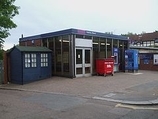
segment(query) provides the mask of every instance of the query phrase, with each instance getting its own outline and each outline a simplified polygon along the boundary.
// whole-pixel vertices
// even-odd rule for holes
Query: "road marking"
[[[132,75],[139,75],[144,73],[135,73]]]
[[[97,96],[91,98],[93,99],[106,101],[110,101],[113,102],[122,103],[122,100],[118,100],[110,98],[100,97],[95,97]]]
[[[103,96],[104,97],[111,97],[117,94],[114,93],[110,93]]]
[[[127,73],[125,74],[137,75],[144,74],[142,73]]]
[[[131,105],[122,104],[118,104],[114,107],[119,107],[132,109],[137,110],[158,110],[158,107],[147,106],[143,106]]]

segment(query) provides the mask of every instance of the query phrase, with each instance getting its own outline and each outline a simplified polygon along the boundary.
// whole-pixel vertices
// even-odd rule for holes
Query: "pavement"
[[[151,81],[153,82],[144,83],[146,84],[141,84],[137,86],[131,87],[124,90],[112,92],[106,94],[101,96],[96,96],[92,98],[95,99],[96,99],[109,101],[121,103],[125,104],[142,105],[154,105],[158,104],[158,81]]]
[[[23,85],[11,84],[11,83],[0,85],[0,89],[9,90],[13,90],[26,91],[33,92],[46,93],[57,94],[70,95],[78,97],[87,98],[97,100],[102,100],[121,103],[125,104],[136,105],[157,105],[158,103],[158,76],[157,71],[148,71],[140,70],[136,73],[126,73],[122,72],[118,73],[115,73],[114,76],[95,76],[71,79],[62,77],[51,77],[51,78],[38,81]]]

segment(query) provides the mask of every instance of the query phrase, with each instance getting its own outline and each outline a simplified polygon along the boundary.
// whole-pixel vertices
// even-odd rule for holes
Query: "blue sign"
[[[118,48],[113,48],[113,52],[114,60],[114,64],[118,64]]]
[[[147,59],[145,59],[144,62],[144,64],[149,64],[149,60]]]
[[[115,53],[116,51],[118,54],[118,48],[115,48],[113,49]]]

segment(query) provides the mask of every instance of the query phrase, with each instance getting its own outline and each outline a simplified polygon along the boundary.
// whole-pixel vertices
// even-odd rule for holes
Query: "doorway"
[[[75,73],[76,77],[78,77],[91,76],[92,72],[92,52],[91,48],[76,48],[75,65],[76,63],[75,68]]]

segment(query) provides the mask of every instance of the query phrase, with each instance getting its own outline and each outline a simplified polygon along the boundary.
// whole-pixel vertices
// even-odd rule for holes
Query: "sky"
[[[11,48],[19,43],[19,39],[23,33],[24,37],[36,35],[51,32],[72,28],[94,31],[99,32],[112,32],[117,35],[124,34],[130,32],[138,34],[144,32],[150,33],[148,32],[153,32],[158,29],[158,0],[16,0],[14,4],[15,5],[20,7],[19,11],[19,15],[15,16],[12,20],[17,24],[17,28],[9,30],[11,35],[5,39],[4,47],[4,51]]]

